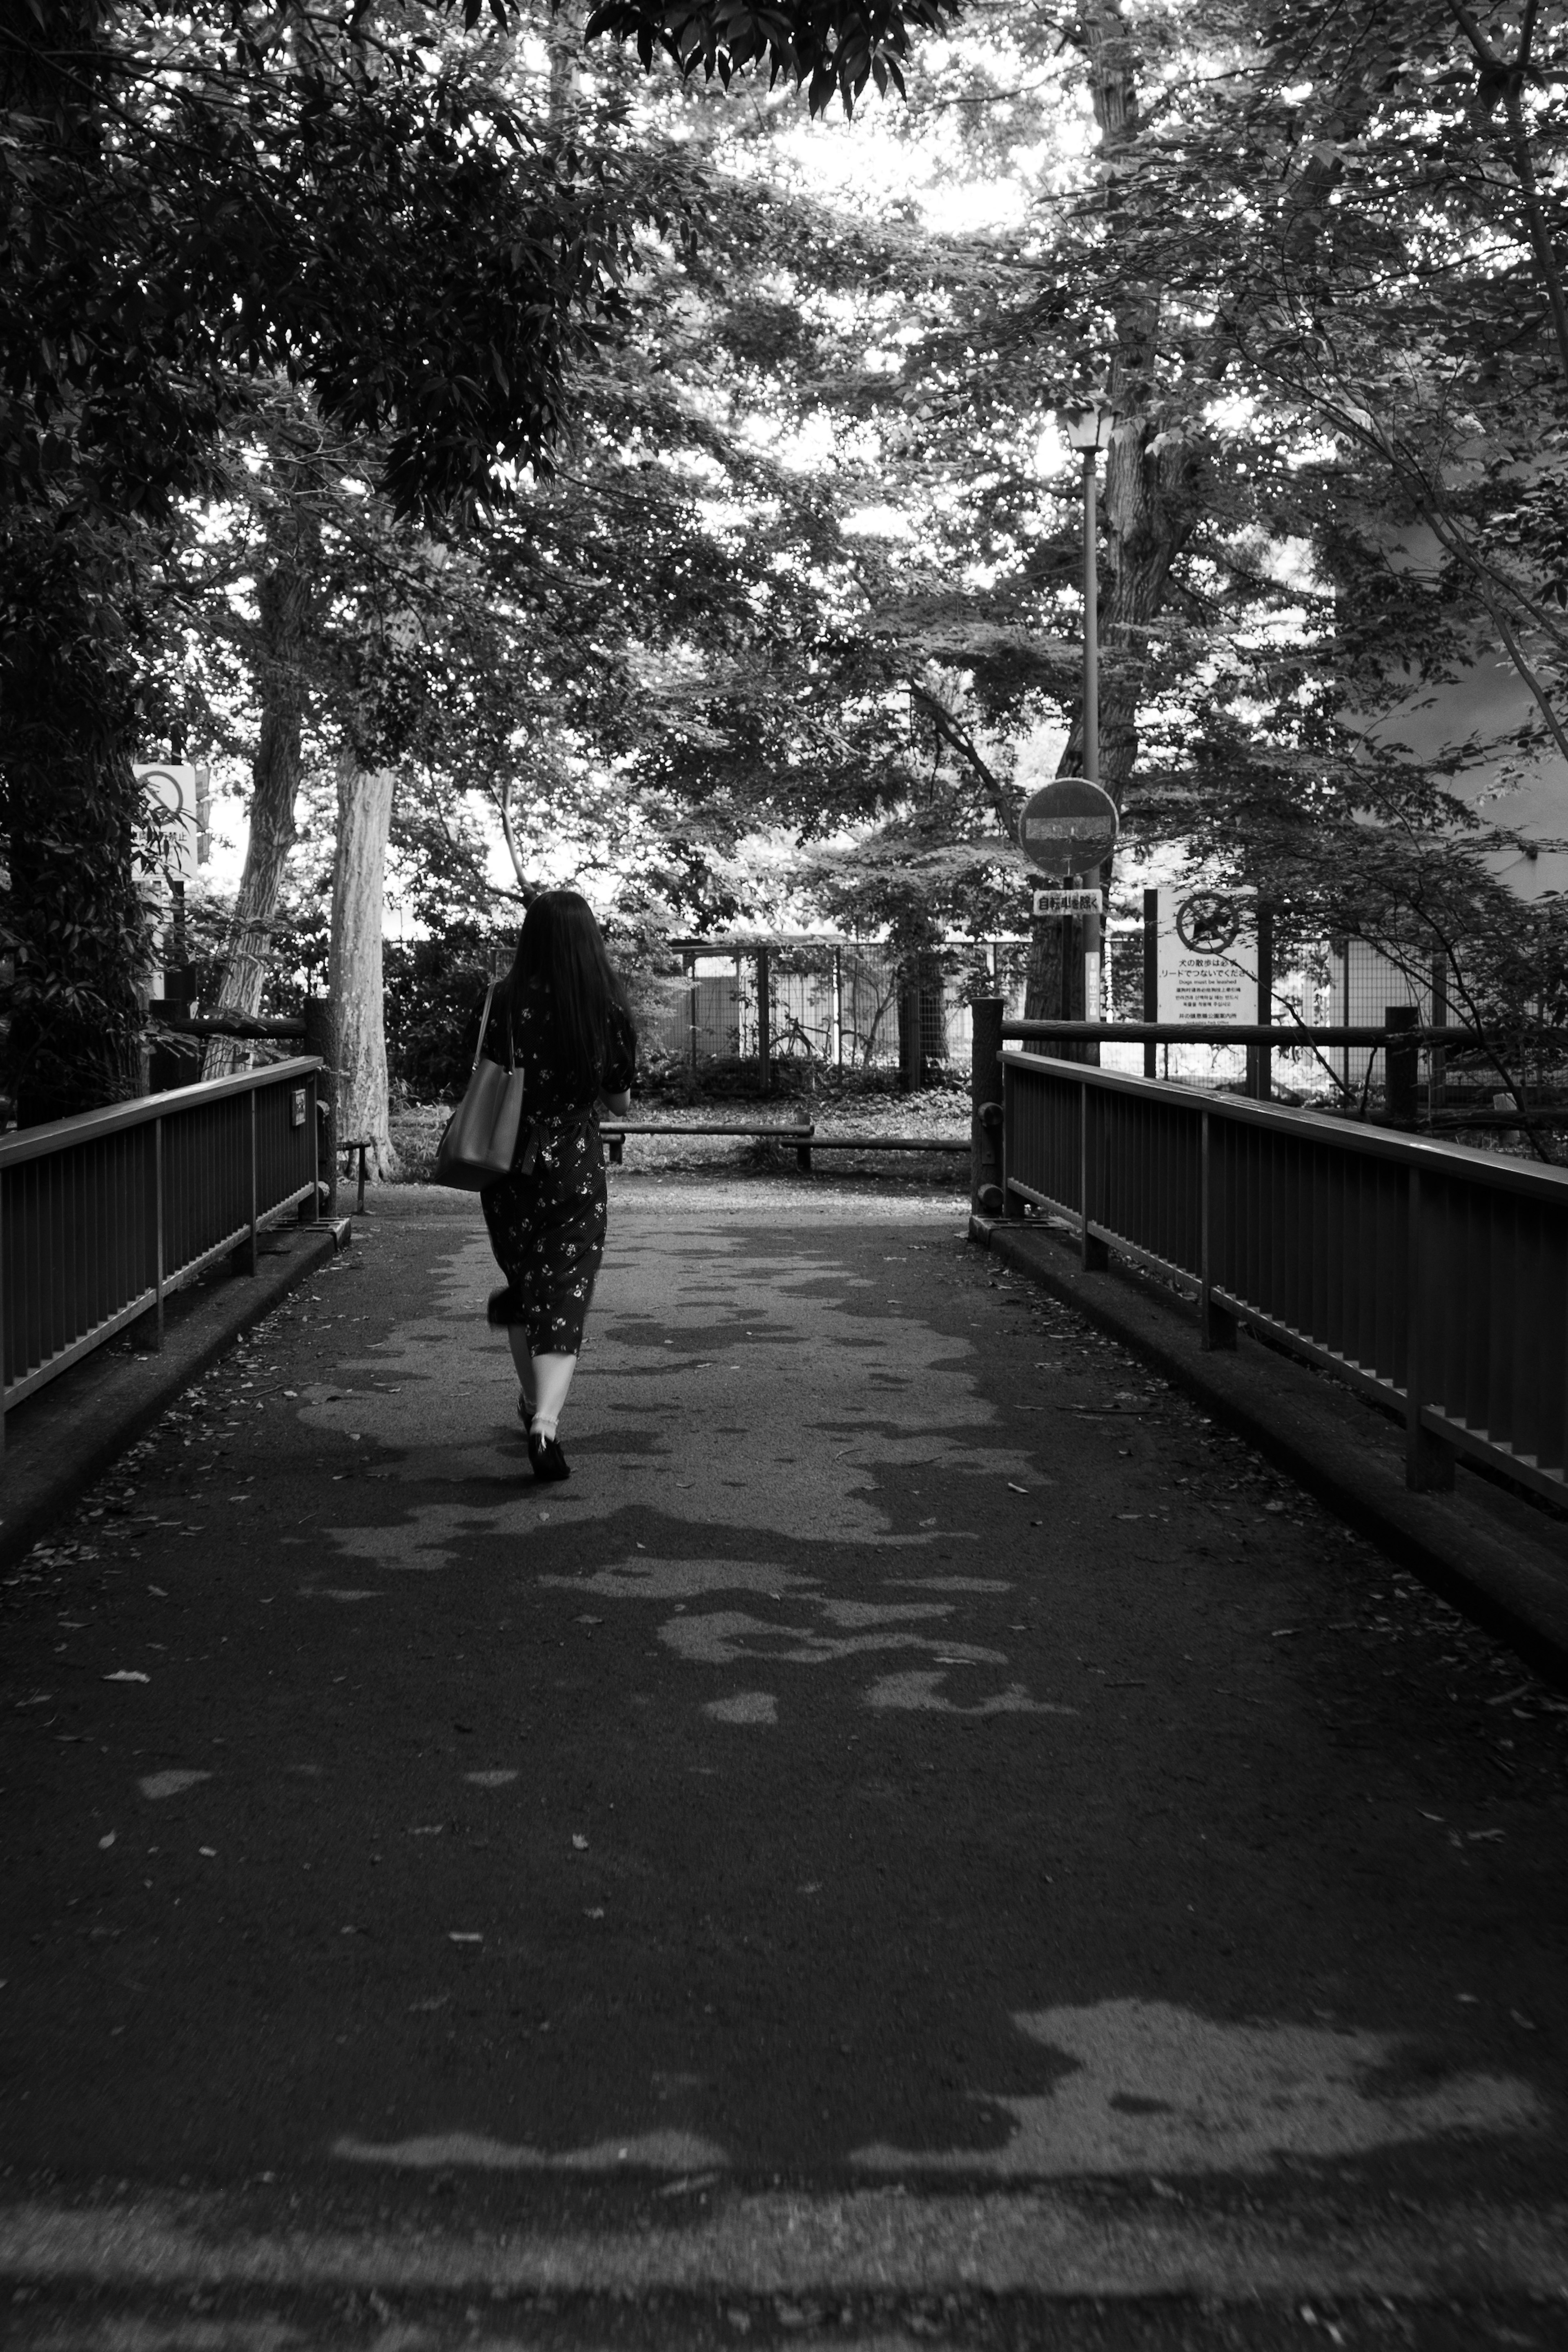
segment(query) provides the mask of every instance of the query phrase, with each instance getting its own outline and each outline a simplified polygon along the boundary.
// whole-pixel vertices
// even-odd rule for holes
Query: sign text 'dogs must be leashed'
[[[1157,898],[1157,1017],[1160,1022],[1252,1023],[1259,1019],[1256,897],[1252,888],[1161,887]]]

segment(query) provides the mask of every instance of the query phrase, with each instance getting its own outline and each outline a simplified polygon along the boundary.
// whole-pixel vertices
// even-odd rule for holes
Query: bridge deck
[[[515,1422],[509,1363],[482,1316],[493,1272],[475,1203],[410,1199],[287,1304],[103,1486],[6,1596],[5,1851],[1,2267],[40,2295],[12,2320],[45,2332],[85,2286],[105,2290],[73,2344],[195,2285],[222,2297],[212,2336],[351,2291],[473,2343],[465,2297],[663,2292],[766,2329],[804,2306],[844,2340],[902,2341],[900,2315],[931,2295],[1264,2297],[1292,2344],[1301,2296],[1513,2299],[1568,2291],[1557,2210],[1568,2112],[1562,1702],[1103,1339],[966,1245],[954,1203],[615,1179],[611,1249],[567,1425],[570,1484],[534,1487]]]

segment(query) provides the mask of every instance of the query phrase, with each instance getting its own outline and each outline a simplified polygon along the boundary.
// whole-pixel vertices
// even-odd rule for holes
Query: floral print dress
[[[495,1255],[507,1278],[507,1290],[492,1302],[491,1320],[525,1327],[531,1353],[579,1353],[607,1231],[607,1193],[597,1106],[598,1091],[615,1093],[631,1087],[636,1039],[629,1014],[612,1006],[600,1086],[586,1099],[580,1080],[563,1076],[553,1058],[553,1024],[549,991],[535,984],[518,999],[512,1016],[516,1059],[524,1075],[524,1108],[512,1171],[482,1191],[480,1198]],[[489,1057],[507,1061],[506,1011],[499,991],[483,1045]]]

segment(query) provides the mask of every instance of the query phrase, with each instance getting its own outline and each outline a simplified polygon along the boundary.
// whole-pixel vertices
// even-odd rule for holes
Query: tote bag
[[[505,1067],[482,1055],[497,982],[492,982],[486,1002],[473,1068],[465,1097],[443,1134],[436,1154],[434,1181],[448,1187],[479,1191],[510,1171],[518,1138],[523,1100],[524,1073],[516,1067],[510,1017],[507,1021],[507,1063]]]

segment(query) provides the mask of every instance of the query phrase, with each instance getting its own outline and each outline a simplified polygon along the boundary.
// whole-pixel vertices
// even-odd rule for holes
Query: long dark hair
[[[551,1058],[561,1077],[579,1082],[585,1088],[597,1087],[603,1073],[610,1013],[614,1007],[630,1017],[625,991],[611,965],[597,921],[586,899],[574,890],[558,889],[542,893],[528,905],[518,938],[507,985],[514,1010],[530,986],[542,985],[551,1002],[554,1049]]]

